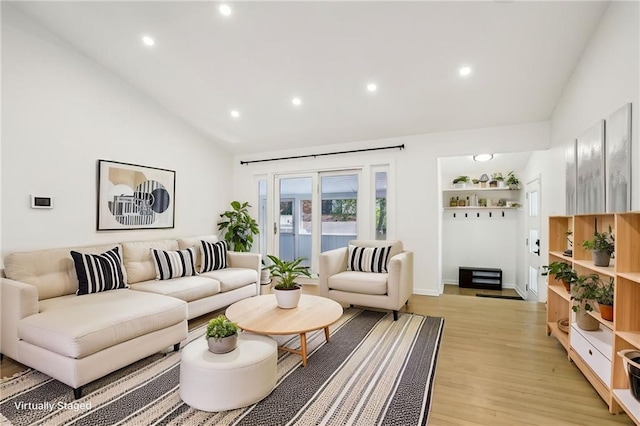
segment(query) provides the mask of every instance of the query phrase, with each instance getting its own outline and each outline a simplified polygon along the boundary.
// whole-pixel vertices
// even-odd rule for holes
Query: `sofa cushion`
[[[220,241],[213,244],[203,240],[200,242],[202,261],[200,272],[202,273],[227,268],[227,262],[226,257],[227,253],[227,241]]]
[[[82,253],[99,254],[111,249],[115,246],[122,247],[115,244],[107,245],[50,249],[27,252],[17,252],[8,254],[4,260],[5,274],[7,278],[35,286],[38,291],[38,299],[43,300],[66,295],[75,294],[78,289],[78,279],[73,260],[70,253],[71,249]],[[127,274],[123,268],[123,277],[125,284],[127,281]]]
[[[122,267],[120,254],[118,246],[103,253],[99,254],[83,254],[73,250],[69,252],[74,260],[75,268],[78,278],[78,286],[77,295],[81,295],[123,288],[127,288],[122,271]]]
[[[166,280],[179,277],[186,277],[196,275],[195,264],[195,254],[196,248],[192,247],[184,250],[169,251],[152,248],[151,252],[156,272],[156,280]]]
[[[334,275],[328,278],[328,285],[329,289],[338,290],[354,293],[382,295],[387,294],[388,273],[382,273],[361,272],[353,271],[345,271]]]
[[[132,339],[185,321],[187,314],[187,304],[176,298],[133,291],[129,289],[120,289],[111,291],[91,294],[80,297],[72,295],[49,299],[40,302],[40,313],[26,317],[18,322],[18,336],[24,341],[68,357],[82,358],[104,349]]]
[[[122,243],[123,254],[122,252],[123,261],[128,277],[128,284],[151,280],[155,279],[156,275],[155,267],[151,255],[150,249],[153,248],[164,250],[178,250],[178,244],[176,240],[157,240],[155,241],[129,242]]]
[[[258,274],[256,270],[241,268],[227,268],[203,273],[199,276],[212,278],[219,281],[221,286],[221,291],[225,292],[239,288],[250,284],[257,283],[258,279]]]
[[[130,285],[132,290],[154,293],[174,297],[189,302],[210,296],[220,293],[221,289],[220,282],[212,278],[200,276],[194,276],[190,277],[176,278],[170,280],[160,281],[146,281]]]
[[[349,245],[348,248],[348,252],[347,271],[353,271],[383,273],[387,273],[387,265],[391,248],[391,246],[381,247],[364,247]]]
[[[191,237],[183,238],[176,240],[178,241],[179,249],[185,249],[191,247],[196,247],[196,259],[195,263],[197,271],[201,271],[201,241],[205,241],[211,243],[216,243],[220,239],[215,235],[206,235],[208,236]]]

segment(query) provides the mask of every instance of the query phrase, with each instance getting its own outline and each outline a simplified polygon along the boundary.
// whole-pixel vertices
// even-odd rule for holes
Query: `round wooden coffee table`
[[[282,346],[279,348],[302,356],[303,367],[307,365],[306,333],[315,330],[324,329],[326,341],[329,342],[329,326],[338,320],[343,315],[343,309],[339,303],[327,298],[310,295],[302,295],[298,307],[291,309],[278,308],[274,294],[246,298],[233,304],[227,308],[225,315],[243,330],[266,335],[284,335],[299,334],[301,345],[300,350]]]

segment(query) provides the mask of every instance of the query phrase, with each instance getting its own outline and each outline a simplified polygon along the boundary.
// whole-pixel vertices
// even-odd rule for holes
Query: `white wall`
[[[388,187],[396,189],[396,211],[391,213],[395,214],[395,237],[403,241],[406,248],[415,251],[415,267],[414,294],[438,295],[442,280],[440,275],[441,257],[441,237],[442,205],[439,182],[438,157],[475,154],[478,150],[503,153],[547,149],[549,142],[548,123],[543,122],[510,126],[421,135],[383,140],[364,141],[305,150],[290,150],[236,158],[234,169],[234,193],[237,199],[256,200],[256,186],[253,175],[299,171],[328,168],[342,168],[392,162],[395,186],[392,181]],[[272,162],[240,165],[240,160],[271,158],[289,155],[296,155],[394,145],[404,143],[407,149],[400,151],[385,151]]]
[[[638,178],[640,174],[640,149],[638,136],[640,132],[639,76],[640,72],[640,34],[639,30],[640,14],[640,3],[634,2],[612,1],[609,6],[586,48],[551,117],[551,140],[554,147],[565,146],[599,120],[603,119],[626,103],[633,102],[632,137],[632,170],[634,174],[632,178],[632,210],[640,209],[640,186]],[[564,205],[564,192],[553,202]],[[559,151],[559,155],[564,155],[564,151]]]
[[[214,232],[219,213],[226,210],[231,197],[231,188],[228,183],[232,170],[232,157],[130,86],[91,61],[4,2],[2,10],[2,255],[15,251],[143,239],[154,239]],[[109,232],[96,232],[96,168],[99,158],[176,170],[176,229]],[[54,196],[55,209],[50,210],[34,210],[29,208],[29,194]]]

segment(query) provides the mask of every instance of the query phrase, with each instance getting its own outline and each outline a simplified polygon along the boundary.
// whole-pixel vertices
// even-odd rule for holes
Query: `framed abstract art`
[[[117,230],[173,228],[175,224],[175,171],[158,168],[98,159],[98,184],[97,231]]]

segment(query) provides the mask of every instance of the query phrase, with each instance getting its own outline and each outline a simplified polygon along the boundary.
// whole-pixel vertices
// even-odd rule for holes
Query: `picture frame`
[[[153,167],[107,160],[98,160],[97,169],[97,219],[96,230],[103,231],[175,228],[175,171]]]
[[[604,138],[604,120],[600,120],[577,138],[577,144],[576,148],[577,152],[576,163],[577,170],[576,189],[576,214],[592,214],[605,212],[605,171]]]
[[[627,103],[606,118],[605,135],[605,141],[606,199],[606,212],[625,212],[631,210],[631,189],[632,183],[631,158],[631,103]]]

